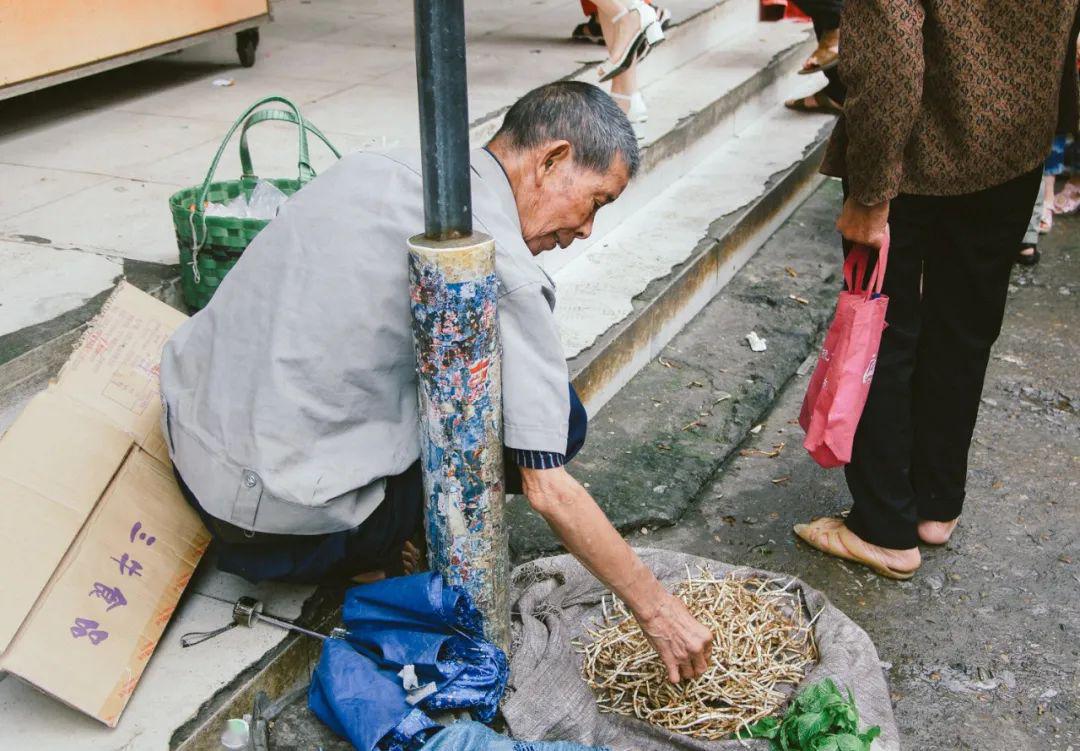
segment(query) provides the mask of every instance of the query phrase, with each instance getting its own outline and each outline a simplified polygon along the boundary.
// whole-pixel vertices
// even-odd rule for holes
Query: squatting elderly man
[[[421,172],[417,153],[358,153],[343,159],[290,200],[249,247],[206,308],[183,325],[165,347],[160,368],[166,429],[171,456],[186,499],[198,510],[216,541],[219,567],[248,578],[308,582],[346,580],[366,571],[408,569],[418,554],[409,541],[421,528],[423,494],[420,476],[417,389],[411,327],[406,240],[424,225]],[[553,315],[554,286],[533,256],[590,235],[596,211],[618,197],[640,164],[634,131],[619,107],[596,86],[561,81],[529,92],[510,109],[492,142],[472,154],[472,202],[476,227],[494,238],[499,285],[498,319],[503,347],[503,405],[509,491],[523,493],[569,549],[591,571],[628,604],[666,664],[671,681],[698,675],[705,669],[712,637],[660,583],[620,536],[585,489],[563,467],[585,440],[586,415],[571,386]]]

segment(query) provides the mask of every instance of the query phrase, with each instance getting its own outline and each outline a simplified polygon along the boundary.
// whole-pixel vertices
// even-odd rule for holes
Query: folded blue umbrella
[[[326,639],[309,691],[309,706],[315,714],[340,735],[348,738],[359,751],[414,749],[440,727],[425,712],[467,709],[482,723],[494,718],[509,672],[506,656],[499,648],[483,639],[480,615],[463,589],[445,585],[439,574],[427,573],[390,579],[348,590],[343,608],[343,619],[347,632],[343,640]],[[420,686],[435,682],[435,691],[412,706],[398,673],[407,665],[413,665]]]

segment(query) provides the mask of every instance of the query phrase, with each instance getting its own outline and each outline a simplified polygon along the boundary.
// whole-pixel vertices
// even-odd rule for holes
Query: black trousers
[[[917,520],[949,521],[959,516],[964,502],[968,452],[978,412],[990,348],[1000,333],[1011,270],[1030,217],[1030,198],[1040,181],[1040,168],[1008,182],[976,193],[954,196],[900,195],[890,203],[891,246],[883,290],[889,297],[886,329],[883,335],[875,374],[854,442],[852,461],[844,470],[854,503],[846,525],[864,540],[887,548],[906,549],[917,546]]]
[[[816,36],[819,40],[824,33],[838,29],[840,25],[840,18],[843,7],[844,0],[795,0],[795,4],[805,13],[811,17]],[[825,95],[842,106],[846,97],[846,88],[840,79],[837,67],[825,72],[828,83],[824,90]]]
[[[358,527],[333,533],[310,535],[296,535],[249,532],[209,514],[188,487],[174,466],[174,473],[184,498],[198,513],[214,540],[218,569],[239,575],[254,583],[268,580],[309,584],[345,583],[358,572],[381,569],[392,575],[401,571],[401,545],[422,530],[425,497],[420,462],[417,461],[401,474],[386,478],[385,499]],[[579,452],[586,440],[588,415],[571,383],[569,387],[570,406],[566,460],[570,460]],[[513,461],[510,451],[506,449],[504,459],[506,492],[516,494],[522,493],[522,473]]]

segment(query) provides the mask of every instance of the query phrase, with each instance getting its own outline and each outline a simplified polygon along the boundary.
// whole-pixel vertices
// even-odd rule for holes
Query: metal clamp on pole
[[[501,355],[496,314],[497,287],[494,240],[472,230],[463,0],[415,0],[416,51],[426,232],[409,239],[409,259],[414,341],[418,365],[421,445],[429,564],[450,583],[463,586],[484,616],[486,637],[505,650],[509,647],[509,563],[502,469]]]

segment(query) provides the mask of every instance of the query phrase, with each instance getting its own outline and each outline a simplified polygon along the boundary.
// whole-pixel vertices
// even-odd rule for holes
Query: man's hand
[[[712,645],[712,632],[695,620],[682,602],[666,591],[654,575],[622,538],[586,490],[561,467],[539,470],[522,468],[523,487],[530,504],[545,520],[571,553],[628,606],[662,660],[673,683],[700,676],[707,668]]]
[[[870,206],[863,205],[850,196],[844,202],[841,214],[836,225],[845,240],[855,244],[868,246],[875,249],[880,249],[886,238],[890,203],[886,201]]]
[[[665,592],[659,606],[649,615],[634,613],[644,634],[660,656],[668,672],[668,678],[671,683],[677,683],[683,679],[691,679],[701,676],[707,670],[713,644],[713,634],[692,616],[681,600]]]

